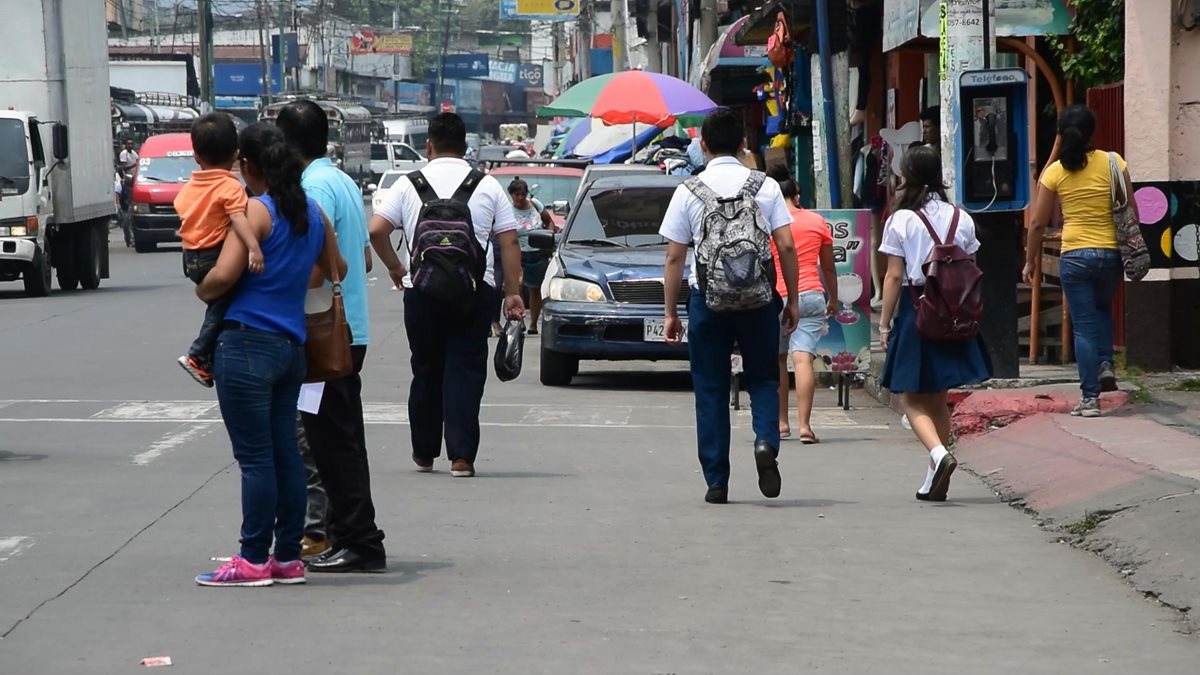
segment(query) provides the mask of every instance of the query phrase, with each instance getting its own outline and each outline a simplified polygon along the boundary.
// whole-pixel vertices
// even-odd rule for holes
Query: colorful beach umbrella
[[[645,124],[664,128],[675,123],[677,119],[702,116],[719,106],[697,89],[683,80],[659,73],[635,70],[592,77],[571,87],[549,105],[538,109],[538,117],[590,117],[600,119],[609,124]]]

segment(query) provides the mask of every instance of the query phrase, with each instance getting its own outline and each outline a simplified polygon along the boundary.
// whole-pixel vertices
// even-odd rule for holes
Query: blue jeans
[[[731,369],[730,359],[736,342],[742,355],[743,367],[742,379],[749,393],[752,411],[752,424],[757,441],[767,441],[777,451],[780,440],[779,432],[778,391],[779,377],[778,356],[781,302],[778,298],[760,309],[738,312],[715,312],[708,308],[701,293],[693,288],[688,305],[688,347],[695,399],[699,459],[709,487],[727,485],[729,478],[730,427],[729,404]]]
[[[248,329],[227,327],[220,333],[215,353],[215,379],[220,408],[242,476],[242,498],[241,557],[257,565],[267,560],[274,539],[275,558],[285,562],[298,559],[306,514],[306,485],[304,468],[297,441],[296,413],[299,390],[305,375],[305,357],[303,347],[283,335]]]
[[[1121,281],[1123,267],[1119,251],[1107,249],[1079,249],[1062,253],[1060,264],[1060,278],[1073,325],[1075,353],[1083,398],[1096,398],[1100,394],[1099,371],[1102,363],[1113,364],[1113,337],[1112,300]]]

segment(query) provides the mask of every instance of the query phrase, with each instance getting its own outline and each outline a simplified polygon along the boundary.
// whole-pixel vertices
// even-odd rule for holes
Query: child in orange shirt
[[[249,270],[259,274],[263,269],[262,251],[246,219],[247,195],[244,187],[232,170],[238,159],[238,134],[231,117],[223,113],[210,113],[201,117],[192,125],[191,134],[194,158],[199,166],[174,200],[174,205],[181,218],[180,237],[183,243],[185,273],[197,285],[215,265],[224,242],[231,228],[249,250]],[[179,357],[178,362],[196,381],[208,387],[213,387],[212,360],[217,338],[232,296],[226,296],[208,305],[200,332],[186,355]]]

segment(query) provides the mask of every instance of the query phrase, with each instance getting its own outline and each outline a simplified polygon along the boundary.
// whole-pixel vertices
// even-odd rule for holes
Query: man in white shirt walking
[[[369,228],[372,244],[396,287],[404,292],[404,319],[412,357],[413,378],[408,405],[414,462],[419,472],[430,472],[441,451],[443,434],[453,477],[472,477],[480,440],[479,412],[488,366],[488,337],[494,311],[495,273],[490,241],[500,248],[505,286],[503,308],[508,319],[523,320],[525,309],[520,293],[521,265],[515,219],[507,192],[494,177],[479,174],[463,159],[467,149],[465,125],[458,115],[444,112],[430,120],[427,145],[428,166],[400,179],[373,215]],[[462,274],[442,276],[427,284],[422,281],[423,212],[437,208],[441,214],[462,212],[463,201],[475,236],[469,251],[459,242],[454,255],[478,265],[474,270],[461,265]],[[403,229],[403,244],[409,252],[414,251],[411,287],[406,288],[405,276],[408,271],[393,247],[390,236],[395,229]],[[464,274],[470,274],[472,291],[459,302],[446,302],[436,298]],[[446,271],[446,267],[435,268],[426,268],[427,280]],[[440,221],[438,238],[447,225]]]
[[[745,217],[753,219],[759,251],[750,272],[756,276],[747,288],[766,293],[760,302],[746,301],[747,309],[712,308],[713,293],[701,292],[702,287],[712,291],[714,275],[698,272],[698,263],[691,264],[687,335],[696,407],[699,459],[709,488],[705,498],[708,503],[727,503],[728,494],[730,438],[728,399],[730,387],[730,358],[736,342],[742,354],[744,382],[750,395],[760,491],[767,497],[777,497],[782,486],[776,460],[780,440],[778,402],[779,371],[777,361],[781,314],[785,332],[790,333],[798,323],[797,286],[797,258],[790,230],[791,217],[777,181],[745,168],[736,158],[744,146],[742,119],[728,109],[718,109],[707,116],[701,129],[702,147],[709,159],[706,170],[675,190],[659,232],[669,241],[665,274],[665,307],[667,342],[680,343],[684,329],[672,299],[677,297],[690,245],[712,250],[706,237],[722,236],[705,227],[728,217],[713,212],[714,207],[731,214],[748,208]],[[775,240],[788,296],[786,308],[774,290],[774,266],[767,246],[764,261],[761,252],[768,236]],[[738,284],[730,281],[721,300],[737,306]],[[731,263],[723,270],[733,275],[747,260],[744,255],[714,263]],[[770,278],[769,290],[762,289],[766,279],[758,277],[760,270]]]

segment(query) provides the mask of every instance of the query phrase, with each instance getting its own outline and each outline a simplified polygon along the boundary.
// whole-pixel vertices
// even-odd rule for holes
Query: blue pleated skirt
[[[991,378],[992,364],[981,335],[967,342],[942,342],[927,340],[916,329],[916,309],[907,288],[902,292],[890,338],[889,346],[880,380],[882,386],[894,393],[936,393],[967,385],[982,383]]]

